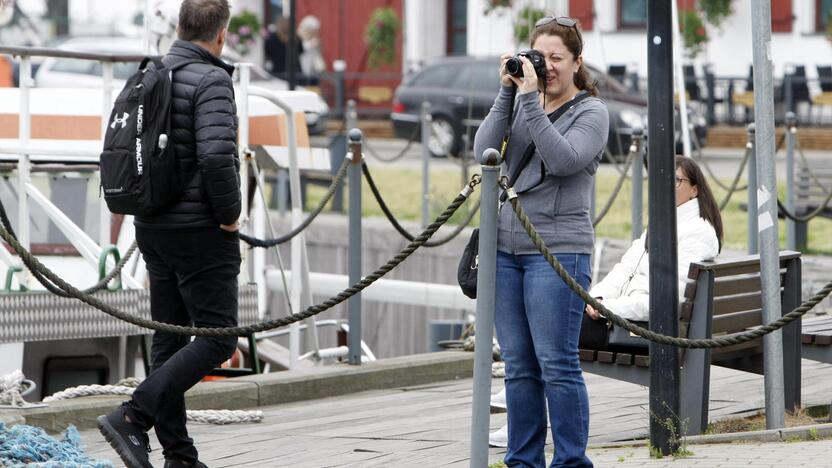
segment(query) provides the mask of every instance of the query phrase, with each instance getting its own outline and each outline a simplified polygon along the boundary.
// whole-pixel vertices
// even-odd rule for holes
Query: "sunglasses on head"
[[[582,38],[580,33],[577,27],[577,21],[573,18],[562,16],[558,17],[550,16],[546,16],[537,21],[534,26],[535,28],[539,28],[550,24],[555,21],[559,25],[568,28],[574,28],[575,33],[579,41],[579,47],[580,47],[578,55],[580,55],[582,48]]]

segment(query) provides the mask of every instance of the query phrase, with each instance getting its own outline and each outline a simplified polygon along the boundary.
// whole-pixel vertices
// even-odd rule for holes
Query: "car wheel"
[[[431,130],[428,140],[428,148],[431,154],[435,157],[440,157],[455,156],[458,151],[458,136],[457,131],[454,125],[448,118],[441,116],[433,116],[430,126]]]

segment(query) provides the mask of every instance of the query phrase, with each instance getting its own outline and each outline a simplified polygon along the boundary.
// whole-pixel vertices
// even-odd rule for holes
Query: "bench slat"
[[[688,277],[695,280],[698,275],[698,271],[703,270],[713,271],[715,278],[753,273],[759,273],[760,267],[759,255],[750,255],[726,260],[719,259],[714,262],[695,262],[691,264]],[[785,251],[780,252],[780,265],[782,269],[787,261],[800,257],[800,252]]]
[[[742,331],[751,327],[762,325],[762,310],[759,309],[745,311],[715,316],[712,323],[712,333],[732,333]]]

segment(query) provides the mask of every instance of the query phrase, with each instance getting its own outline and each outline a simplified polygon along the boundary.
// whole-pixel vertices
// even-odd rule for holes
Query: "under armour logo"
[[[130,434],[129,436],[128,434],[128,438],[134,445],[139,446],[141,445],[139,441],[134,435]]]
[[[110,125],[111,129],[115,129],[118,124],[121,124],[122,129],[126,127],[128,118],[129,118],[130,114],[124,112],[121,118],[117,116],[114,117],[114,119]]]

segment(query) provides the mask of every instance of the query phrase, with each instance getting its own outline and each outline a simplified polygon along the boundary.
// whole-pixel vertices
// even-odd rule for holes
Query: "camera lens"
[[[505,66],[508,74],[517,77],[523,77],[523,72],[522,63],[518,57],[512,57],[507,60]]]

